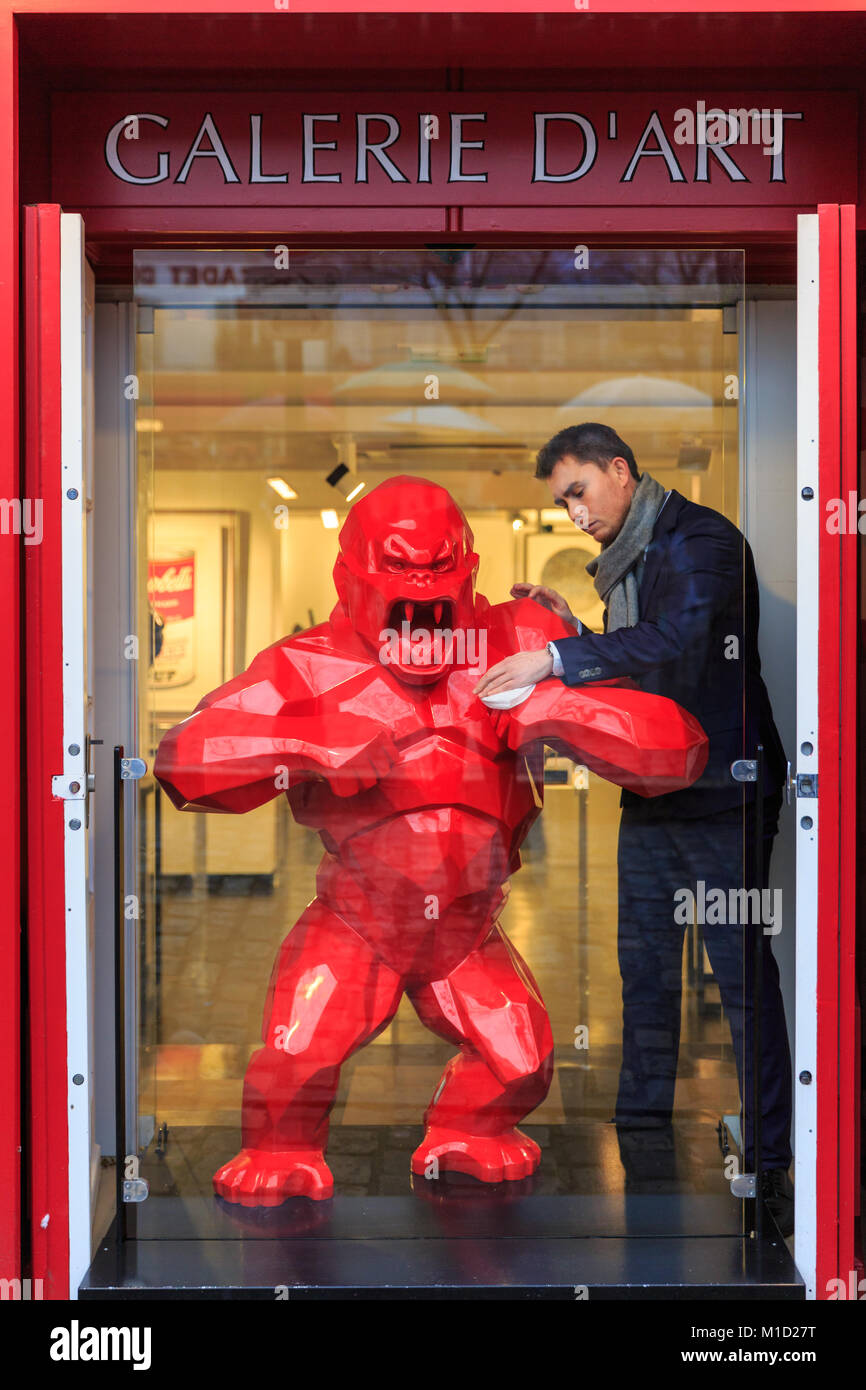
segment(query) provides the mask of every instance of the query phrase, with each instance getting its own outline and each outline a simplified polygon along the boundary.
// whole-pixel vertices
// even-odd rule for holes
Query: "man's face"
[[[601,544],[603,548],[613,540],[621,528],[630,507],[636,482],[625,459],[617,458],[611,461],[605,470],[591,462],[581,462],[573,455],[565,455],[555,466],[548,480],[555,504],[567,510],[572,521]]]

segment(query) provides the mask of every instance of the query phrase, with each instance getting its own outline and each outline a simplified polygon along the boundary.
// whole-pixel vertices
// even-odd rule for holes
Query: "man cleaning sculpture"
[[[240,813],[286,793],[296,822],[317,830],[325,847],[314,898],[281,945],[266,998],[261,1048],[250,1059],[244,1083],[242,1149],[213,1176],[217,1195],[245,1206],[274,1206],[297,1194],[320,1200],[332,1196],[333,1180],[324,1156],[341,1064],[389,1025],[405,992],[426,1026],[458,1047],[424,1115],[425,1134],[410,1163],[415,1174],[455,1170],[489,1183],[524,1178],[538,1167],[541,1150],[516,1127],[546,1096],[553,1070],[553,1037],[537,984],[499,925],[507,877],[520,867],[519,847],[541,808],[545,742],[643,798],[693,784],[707,763],[707,740],[698,722],[670,699],[613,684],[575,689],[547,679],[491,709],[473,693],[484,667],[468,660],[483,651],[490,663],[569,635],[562,619],[527,599],[493,606],[474,590],[479,558],[464,514],[443,487],[405,476],[381,484],[353,506],[343,527],[334,575],[338,601],[328,622],[266,648],[246,671],[209,695],[161,741],[154,772],[179,808]]]
[[[623,999],[623,1048],[615,1118],[622,1148],[629,1130],[641,1146],[650,1127],[666,1133],[670,1145],[680,1038],[684,897],[696,900],[707,886],[718,899],[740,904],[735,916],[708,913],[700,929],[731,1031],[742,1102],[742,1148],[747,1173],[755,1173],[760,1158],[762,1197],[783,1235],[793,1233],[793,1188],[787,1173],[791,1162],[792,1076],[784,1004],[770,939],[781,927],[780,913],[765,914],[771,854],[786,777],[786,759],[763,678],[758,645],[759,587],[752,552],[742,532],[722,514],[666,489],[647,471],[640,472],[631,447],[607,424],[587,422],[561,430],[538,453],[536,476],[546,482],[555,504],[602,547],[586,567],[605,606],[604,632],[590,633],[555,591],[520,583],[511,590],[515,596],[531,595],[571,625],[569,637],[513,654],[488,669],[476,690],[483,700],[552,676],[577,689],[588,681],[631,677],[644,692],[665,695],[693,714],[709,737],[708,765],[696,785],[647,801],[623,791],[618,850],[619,886],[618,947]],[[736,763],[755,759],[759,745],[764,751],[763,797],[758,818],[756,783],[735,777]],[[752,988],[757,931],[762,988]],[[754,1064],[756,1014],[760,1017],[758,1062]],[[759,827],[763,831],[759,870],[755,853]]]

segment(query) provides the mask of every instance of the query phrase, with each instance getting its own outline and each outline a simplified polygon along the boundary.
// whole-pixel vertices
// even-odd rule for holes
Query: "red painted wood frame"
[[[0,639],[5,675],[0,684],[0,726],[3,730],[6,785],[0,803],[0,1077],[0,1278],[20,1278],[21,1226],[20,952],[21,930],[20,875],[21,850],[20,591],[20,538],[12,534],[0,537]],[[20,498],[19,455],[18,363],[19,267],[17,153],[17,42],[12,23],[0,23],[0,245],[0,495],[5,499]]]
[[[818,1022],[819,1133],[817,1288],[820,1296],[830,1278],[846,1276],[854,1266],[856,1062],[854,955],[855,761],[853,754],[857,605],[856,534],[833,535],[820,528],[821,614],[819,633],[819,756],[821,799],[819,867]],[[43,1279],[47,1296],[65,1297],[68,1216],[66,1099],[63,805],[50,796],[51,773],[62,766],[61,551],[58,511],[49,506],[44,513],[44,543],[25,552],[27,635],[27,713],[31,1011],[30,1016],[33,1275]],[[820,502],[822,517],[831,498],[846,497],[857,487],[856,314],[854,209],[833,204],[819,208],[821,261],[819,290]],[[25,361],[27,382],[26,471],[28,495],[56,499],[60,488],[60,348],[59,207],[42,206],[25,210]]]
[[[51,778],[63,769],[61,466],[60,207],[45,205],[25,209],[25,285],[24,306],[26,406],[25,478],[28,496],[44,499],[42,544],[25,548],[25,690],[29,924],[28,941],[29,1003],[29,1200],[33,1278],[43,1279],[43,1297],[68,1297],[68,1197],[67,1068],[64,837],[64,802],[53,797]]]
[[[854,1220],[859,1179],[854,1167],[857,1144],[855,941],[856,783],[857,531],[832,534],[824,523],[819,528],[820,613],[818,638],[819,790],[817,1017],[817,1059],[816,1292],[826,1298],[827,1280],[847,1277],[854,1267]],[[844,499],[846,506],[858,486],[855,208],[833,204],[819,206],[819,495],[821,519],[826,519],[831,499]]]
[[[167,12],[197,14],[242,14],[257,15],[282,10],[296,14],[391,14],[404,12],[424,12],[432,14],[572,14],[583,5],[583,0],[464,0],[425,0],[422,4],[408,0],[181,0],[124,0],[124,13],[161,15]],[[589,0],[588,7],[598,14],[653,14],[659,11],[659,0]],[[832,0],[832,4],[816,4],[814,0],[785,0],[784,8],[787,13],[819,14],[829,9],[841,12],[857,12],[865,9],[862,0]],[[102,0],[52,0],[50,12],[61,14],[100,14],[117,12]],[[724,12],[745,14],[774,13],[780,10],[779,0],[725,0]],[[718,9],[702,0],[664,0],[664,14],[715,14]],[[3,7],[13,14],[45,13],[49,7],[46,0],[6,0]]]
[[[31,988],[35,986],[30,1020],[31,1214],[33,1229],[33,1276],[44,1280],[47,1297],[65,1297],[68,1244],[63,866],[63,808],[50,795],[50,776],[62,766],[59,521],[47,509],[43,546],[25,548],[27,629],[26,758]],[[821,531],[820,711],[821,818],[818,1064],[825,1079],[819,1111],[818,1285],[851,1269],[855,1179],[853,912],[855,841],[853,772],[856,537],[835,537]],[[59,266],[59,209],[42,207],[27,214],[28,265],[41,264],[45,275],[27,277],[25,381],[41,385],[38,396],[29,395],[26,414],[26,484],[18,478],[18,221],[16,13],[45,13],[45,0],[0,0],[0,72],[10,80],[0,81],[0,315],[0,425],[7,448],[0,450],[0,490],[5,497],[48,497],[59,484],[59,282],[51,276]],[[4,537],[0,546],[0,632],[5,644],[7,681],[0,682],[0,718],[7,735],[7,767],[13,794],[0,808],[0,948],[5,968],[0,973],[0,1277],[17,1274],[20,1244],[18,1043],[19,843],[19,632],[18,580],[21,550]],[[834,205],[820,209],[822,240],[820,358],[821,380],[821,503],[856,487],[853,214]],[[431,12],[574,11],[574,0],[546,5],[488,0],[458,5],[434,2],[423,7]],[[260,14],[274,9],[272,0],[182,0],[184,13]],[[416,8],[409,3],[292,0],[293,13],[385,11]],[[592,0],[595,13],[645,13],[658,9],[655,1]],[[52,13],[75,15],[107,12],[103,0],[53,0]],[[180,7],[168,0],[129,0],[127,13],[155,14]],[[726,9],[754,13],[778,10],[771,0],[731,0]],[[668,0],[668,12],[697,13],[708,8],[687,0]],[[787,9],[815,13],[816,5],[790,0]],[[739,230],[759,230],[744,216]],[[836,239],[835,259],[822,254]],[[863,10],[853,1],[833,8]]]

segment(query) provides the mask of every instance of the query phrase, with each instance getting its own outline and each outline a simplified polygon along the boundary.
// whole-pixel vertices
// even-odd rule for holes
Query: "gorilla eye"
[[[392,557],[388,557],[386,561],[387,568],[391,571],[401,572],[406,569],[406,563],[402,560]]]
[[[434,562],[433,569],[437,572],[442,572],[451,568],[451,562],[450,558],[446,558]]]

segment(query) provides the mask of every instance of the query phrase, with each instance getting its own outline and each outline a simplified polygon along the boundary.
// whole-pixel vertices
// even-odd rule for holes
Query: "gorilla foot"
[[[437,1126],[431,1126],[426,1130],[424,1140],[412,1156],[411,1169],[414,1174],[434,1178],[441,1172],[459,1172],[488,1183],[522,1179],[533,1173],[540,1163],[541,1150],[535,1142],[516,1128],[491,1136],[476,1135]]]
[[[303,1196],[316,1200],[325,1200],[333,1195],[333,1178],[320,1149],[299,1149],[272,1151],[244,1147],[238,1154],[215,1173],[213,1179],[215,1193],[227,1201],[250,1207],[277,1206],[290,1197]]]

